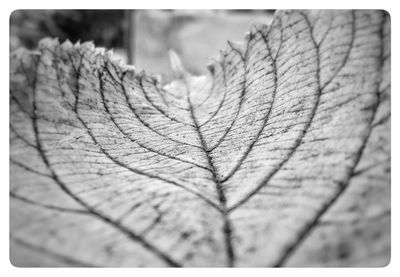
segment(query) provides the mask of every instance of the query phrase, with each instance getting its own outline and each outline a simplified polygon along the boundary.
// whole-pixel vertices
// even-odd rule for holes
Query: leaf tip
[[[231,49],[236,51],[241,52],[242,45],[243,45],[242,43],[228,40],[227,42],[228,44]]]

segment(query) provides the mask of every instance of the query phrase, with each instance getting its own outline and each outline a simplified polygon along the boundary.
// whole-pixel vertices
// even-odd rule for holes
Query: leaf
[[[179,79],[164,87],[153,77],[138,73],[114,60],[111,53],[96,49],[91,43],[75,44],[49,39],[40,41],[38,52],[18,51],[11,55],[10,132],[11,261],[18,266],[342,266],[383,266],[389,262],[390,248],[390,23],[388,14],[381,11],[348,11],[278,11],[270,26],[253,27],[242,46],[232,43],[209,68],[209,76],[194,77],[182,72]]]

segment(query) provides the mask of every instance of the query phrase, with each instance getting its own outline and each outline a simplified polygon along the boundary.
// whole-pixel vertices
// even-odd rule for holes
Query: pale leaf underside
[[[21,50],[11,54],[10,129],[10,233],[11,261],[18,266],[355,266],[381,266],[388,263],[390,255],[390,18],[382,11],[315,11],[278,11],[270,26],[253,27],[242,45],[231,43],[210,68],[210,75],[201,77],[186,76],[162,88],[157,80],[114,61],[111,53],[98,50],[90,43],[72,45],[49,39],[42,40],[36,52]]]

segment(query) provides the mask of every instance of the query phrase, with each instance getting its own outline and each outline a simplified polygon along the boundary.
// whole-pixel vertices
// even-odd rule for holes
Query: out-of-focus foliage
[[[138,10],[134,11],[122,10],[17,10],[10,15],[10,49],[14,50],[21,46],[31,49],[35,48],[39,40],[45,37],[58,37],[61,42],[68,39],[74,42],[79,41],[92,41],[99,47],[113,48],[116,55],[127,63],[133,63],[138,70],[144,70],[152,74],[157,73],[162,75],[163,83],[167,83],[173,79],[168,56],[168,51],[173,48],[181,58],[186,69],[194,75],[206,74],[206,64],[210,62],[210,58],[221,49],[226,49],[226,40],[242,41],[245,33],[253,23],[268,24],[274,12],[266,10]]]
[[[243,41],[245,34],[252,24],[268,24],[271,20],[273,15],[273,11],[259,10],[249,10],[245,11],[231,10],[176,10],[172,11],[158,10],[144,10],[142,11],[137,11],[134,18],[135,36],[134,46],[135,50],[134,64],[137,69],[144,69],[148,72],[161,74],[165,83],[167,83],[173,79],[171,73],[168,55],[168,50],[172,49],[177,52],[181,58],[186,69],[192,74],[201,75],[206,73],[206,65],[212,61],[212,57],[221,50],[227,48],[227,40],[239,41]]]
[[[96,45],[107,47],[123,47],[123,28],[124,10],[15,10],[10,17],[10,49],[13,50],[18,47],[23,46],[31,49],[35,47],[40,39],[44,37],[57,37],[62,41],[68,39],[74,42],[79,40],[84,41],[93,40]]]

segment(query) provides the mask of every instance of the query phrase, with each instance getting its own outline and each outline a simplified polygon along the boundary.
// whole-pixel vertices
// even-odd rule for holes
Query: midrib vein
[[[183,80],[185,84],[187,95],[187,100],[189,105],[190,113],[193,123],[195,129],[201,144],[202,149],[205,154],[209,168],[211,169],[212,179],[215,184],[218,197],[220,205],[221,205],[220,210],[224,220],[223,227],[223,232],[225,244],[225,248],[227,260],[227,266],[233,267],[235,263],[235,255],[232,243],[232,235],[233,231],[231,222],[229,218],[229,212],[227,208],[225,192],[224,193],[223,185],[217,173],[217,169],[215,167],[211,157],[209,151],[207,151],[207,146],[199,125],[197,118],[194,111],[194,107],[190,99],[190,89],[186,78]]]

